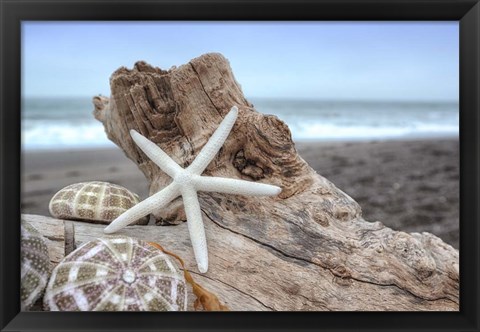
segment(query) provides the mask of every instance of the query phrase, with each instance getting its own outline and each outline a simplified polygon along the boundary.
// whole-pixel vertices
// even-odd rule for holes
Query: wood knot
[[[333,211],[334,216],[337,220],[345,222],[353,220],[361,216],[361,209],[357,202],[356,202],[351,198],[343,192],[339,192],[339,195],[333,198]]]
[[[350,211],[342,210],[344,209],[339,208],[339,209],[335,211],[335,218],[341,221],[348,221],[352,219],[351,216]]]
[[[242,170],[242,174],[248,176],[254,180],[259,180],[265,178],[264,171],[262,168],[255,165],[248,165]]]
[[[331,270],[334,275],[338,277],[344,278],[348,278],[351,277],[351,276],[346,267],[342,265],[338,265]]]
[[[286,293],[290,294],[291,295],[295,295],[299,294],[300,290],[301,290],[301,286],[297,284],[293,284],[291,285],[287,285],[282,287]]]
[[[398,232],[391,241],[390,248],[409,266],[415,270],[421,279],[425,279],[432,276],[436,269],[436,264],[434,260],[422,247],[421,243],[412,236],[403,232]]]
[[[346,267],[342,265],[339,265],[332,269],[331,270],[331,271],[334,276],[332,281],[342,286],[349,286],[354,282],[351,278],[351,274]]]
[[[233,161],[233,164],[235,168],[241,172],[245,167],[247,164],[247,159],[246,161],[244,150],[242,149],[237,152]]]
[[[244,175],[249,177],[254,180],[259,180],[265,178],[265,172],[263,168],[259,166],[255,160],[246,158],[244,150],[239,150],[235,156],[233,163],[234,167],[238,170]]]
[[[329,222],[330,216],[321,209],[315,209],[314,216],[314,220],[320,225],[324,227],[329,227],[330,225],[330,220]]]

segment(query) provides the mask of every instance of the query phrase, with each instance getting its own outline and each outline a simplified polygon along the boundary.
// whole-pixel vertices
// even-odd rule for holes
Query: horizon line
[[[379,102],[412,103],[436,103],[440,102],[445,103],[459,103],[459,99],[434,99],[430,98],[426,99],[407,99],[363,98],[337,98],[333,97],[329,98],[303,97],[286,97],[264,96],[245,96],[246,100],[267,100],[290,101],[306,101],[329,102]],[[47,95],[32,95],[26,96],[22,95],[20,99],[85,99],[89,98],[92,99],[97,96],[102,96],[110,98],[110,96],[102,94],[97,94],[92,96],[82,95],[61,96]]]

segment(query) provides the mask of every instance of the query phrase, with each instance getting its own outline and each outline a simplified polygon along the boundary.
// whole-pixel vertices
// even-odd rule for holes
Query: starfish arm
[[[195,188],[199,191],[215,192],[249,196],[271,196],[278,195],[282,189],[277,186],[261,183],[228,178],[199,176],[194,179]]]
[[[188,166],[189,171],[195,174],[201,174],[218,152],[222,146],[229,134],[236,120],[238,113],[238,109],[235,105],[225,117],[217,129],[214,133],[189,167]]]
[[[132,129],[130,132],[132,138],[139,148],[157,165],[166,173],[173,178],[179,171],[184,170],[172,159],[158,146],[140,134],[136,131]]]
[[[188,228],[192,245],[198,268],[201,273],[207,272],[208,268],[208,254],[205,231],[201,213],[200,205],[198,199],[197,194],[193,186],[186,186],[181,189],[182,196],[186,215]]]
[[[169,203],[180,194],[177,185],[171,184],[165,188],[157,193],[153,195],[129,209],[122,214],[113,221],[104,229],[104,233],[110,234],[116,232],[132,223],[137,220],[165,206]]]

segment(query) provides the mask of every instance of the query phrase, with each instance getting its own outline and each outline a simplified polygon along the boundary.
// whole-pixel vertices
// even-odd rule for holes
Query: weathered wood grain
[[[223,147],[203,175],[223,176],[278,185],[284,190],[278,197],[247,197],[208,193],[199,194],[205,222],[211,263],[206,277],[217,279],[252,297],[267,309],[278,310],[458,310],[459,297],[459,252],[429,233],[409,234],[388,229],[380,222],[371,223],[363,219],[360,206],[332,183],[314,171],[297,153],[287,125],[274,116],[258,113],[245,98],[225,58],[219,54],[206,54],[168,72],[139,61],[133,69],[119,68],[111,77],[111,98],[95,97],[95,117],[103,123],[107,134],[139,167],[151,184],[149,192],[154,193],[172,181],[137,148],[129,135],[129,130],[134,129],[156,143],[184,168],[190,164],[233,104],[239,107],[239,117]],[[177,224],[186,220],[180,198],[168,207],[153,214],[157,224]],[[188,238],[183,236],[185,225],[158,228],[157,233],[169,232],[177,238],[175,250],[190,249]],[[186,257],[193,257],[192,252],[184,252]]]
[[[282,310],[286,311],[297,310],[307,311],[320,310],[406,310],[456,310],[456,302],[447,298],[439,299],[425,299],[405,292],[396,285],[379,285],[372,282],[365,282],[342,276],[343,271],[339,269],[329,270],[296,257],[288,256],[266,245],[261,245],[257,242],[242,235],[232,232],[226,232],[225,229],[212,222],[206,224],[206,231],[210,244],[210,270],[206,275],[195,274],[196,266],[189,240],[188,230],[185,223],[174,227],[140,226],[131,226],[118,233],[161,244],[166,249],[179,255],[185,260],[186,266],[193,273],[196,280],[219,297],[221,301],[235,311],[250,310]],[[103,236],[104,226],[74,221],[74,241],[76,246]],[[43,224],[62,224],[66,221],[41,216],[23,215],[25,220],[34,221],[36,226],[41,228]],[[193,310],[194,297],[189,288],[189,310]]]

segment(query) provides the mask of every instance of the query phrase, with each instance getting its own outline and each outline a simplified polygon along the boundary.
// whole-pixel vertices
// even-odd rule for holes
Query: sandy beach
[[[410,232],[431,232],[458,249],[459,241],[459,144],[457,139],[431,139],[391,141],[339,142],[300,142],[296,144],[299,154],[321,175],[328,179],[358,202],[362,207],[364,219],[371,221],[381,221],[390,228]],[[123,186],[140,195],[142,199],[148,196],[148,183],[134,163],[127,158],[120,149],[88,149],[83,150],[61,150],[29,151],[22,154],[22,213],[49,215],[48,202],[57,191],[70,184],[77,182],[98,180],[112,182]]]

